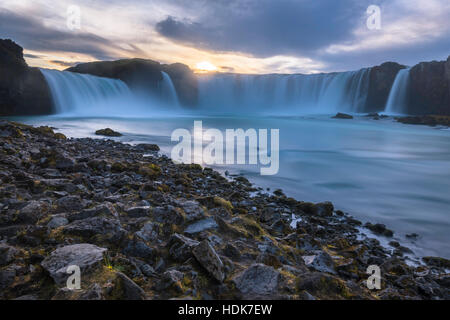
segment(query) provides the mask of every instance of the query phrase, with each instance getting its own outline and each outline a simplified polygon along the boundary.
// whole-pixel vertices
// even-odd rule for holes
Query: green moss
[[[233,208],[233,207],[230,201],[229,201],[217,196],[216,195],[213,199],[214,204],[217,206],[223,207],[229,210],[232,210]]]

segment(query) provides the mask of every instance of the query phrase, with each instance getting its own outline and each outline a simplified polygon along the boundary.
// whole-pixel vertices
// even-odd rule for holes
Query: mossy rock
[[[139,169],[138,173],[144,176],[152,178],[156,177],[160,175],[162,171],[160,167],[158,165],[149,163],[151,164],[146,164],[141,166]]]
[[[300,292],[304,290],[321,299],[331,299],[335,300],[350,299],[354,296],[346,285],[345,282],[334,276],[324,273],[315,272],[313,273],[303,275],[297,279],[297,290]]]
[[[113,130],[110,128],[104,128],[106,129],[101,129],[96,131],[95,134],[98,135],[106,136],[111,137],[118,137],[122,136],[122,134]]]
[[[215,196],[213,200],[215,205],[218,206],[223,207],[229,210],[232,210],[233,208],[233,207],[230,201],[229,201],[217,196]]]

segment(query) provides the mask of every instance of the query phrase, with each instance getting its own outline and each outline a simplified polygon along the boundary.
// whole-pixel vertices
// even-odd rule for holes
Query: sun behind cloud
[[[217,67],[210,62],[208,61],[203,61],[198,63],[197,63],[195,67],[195,71],[201,73],[208,72],[212,72],[217,70]]]

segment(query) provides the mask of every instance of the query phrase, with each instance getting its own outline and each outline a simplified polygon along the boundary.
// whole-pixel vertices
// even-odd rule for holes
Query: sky
[[[0,0],[0,38],[11,38],[24,48],[25,59],[29,65],[61,70],[82,62],[128,58],[144,58],[166,63],[183,62],[197,72],[208,71],[249,73],[313,73],[355,70],[380,64],[389,60],[411,66],[421,61],[444,60],[450,55],[450,0],[222,0],[68,0]],[[379,7],[379,13],[367,9],[372,5]]]

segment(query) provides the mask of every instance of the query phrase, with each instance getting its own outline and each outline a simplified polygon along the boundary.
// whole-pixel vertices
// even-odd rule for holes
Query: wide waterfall
[[[128,86],[121,80],[107,78],[84,74],[70,72],[45,69],[40,69],[45,78],[49,86],[53,100],[55,109],[55,113],[88,116],[144,116],[159,110],[164,110],[168,107],[178,106],[178,100],[175,89],[170,77],[167,73],[162,72],[162,81],[158,84],[156,92],[140,93],[132,92]]]
[[[404,113],[405,109],[407,106],[407,96],[409,81],[409,75],[410,69],[406,68],[399,71],[397,74],[389,94],[389,96],[386,104],[385,113],[390,114],[399,114]]]
[[[74,113],[94,111],[92,108],[102,107],[115,101],[125,99],[130,97],[131,93],[127,85],[120,80],[105,78],[84,74],[44,69],[41,70],[50,88],[54,104],[56,113]]]
[[[369,68],[356,71],[338,73],[305,75],[301,74],[286,75],[282,74],[254,75],[232,74],[219,74],[199,76],[199,108],[221,112],[254,112],[301,113],[305,112],[320,113],[328,113],[337,111],[362,112],[366,102],[369,83]]]

